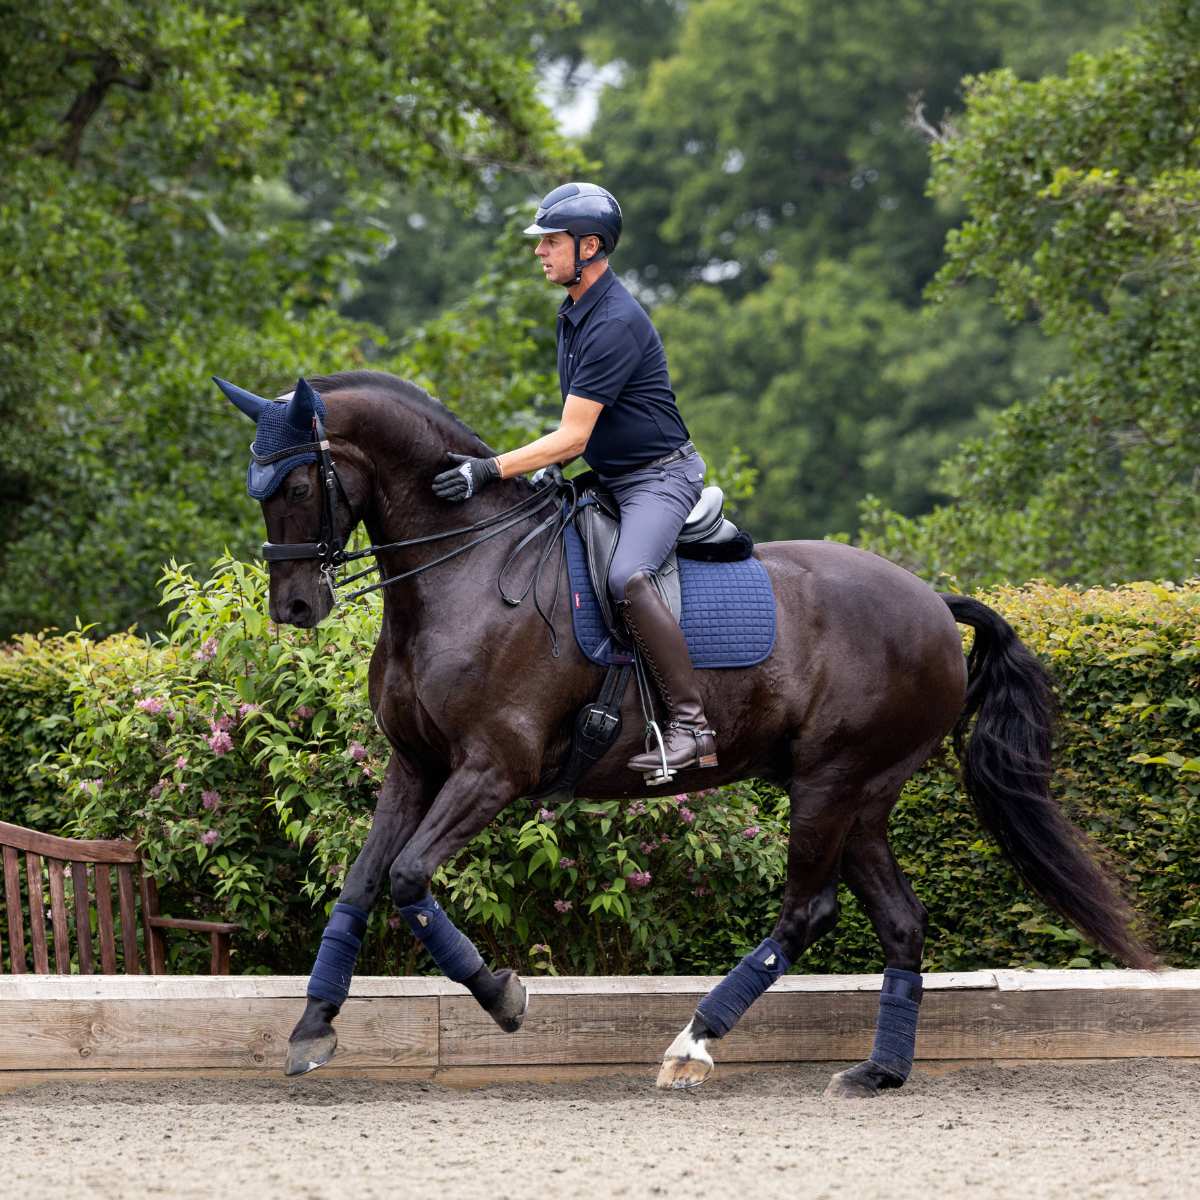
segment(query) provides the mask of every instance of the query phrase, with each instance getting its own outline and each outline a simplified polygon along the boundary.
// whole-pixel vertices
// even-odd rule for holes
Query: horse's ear
[[[231,402],[248,417],[256,422],[263,411],[270,406],[271,402],[214,375],[213,380]]]
[[[295,429],[309,429],[312,425],[315,413],[324,411],[319,395],[302,376],[297,382],[293,395],[288,403],[287,420]]]

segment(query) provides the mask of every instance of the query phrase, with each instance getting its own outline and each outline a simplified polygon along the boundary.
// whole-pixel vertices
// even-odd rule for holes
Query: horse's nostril
[[[289,623],[300,626],[309,625],[313,610],[308,602],[300,598],[292,598],[289,603],[288,612],[288,619]]]

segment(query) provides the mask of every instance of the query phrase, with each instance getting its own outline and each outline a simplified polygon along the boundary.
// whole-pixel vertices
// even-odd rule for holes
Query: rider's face
[[[533,252],[540,262],[547,280],[560,285],[568,285],[573,282],[575,274],[575,256],[574,241],[571,235],[565,232],[557,232],[544,235],[538,240]],[[581,255],[585,258],[599,249],[598,239],[588,236],[581,240]]]
[[[543,235],[538,241],[533,252],[540,262],[547,280],[559,284],[566,284],[571,282],[574,276],[574,249],[573,238],[565,232],[559,232]]]

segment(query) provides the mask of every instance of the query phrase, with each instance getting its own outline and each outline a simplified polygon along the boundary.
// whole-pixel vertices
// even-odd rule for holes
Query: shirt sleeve
[[[614,403],[642,360],[642,352],[634,335],[624,321],[609,321],[596,329],[570,379],[569,393],[607,405]]]

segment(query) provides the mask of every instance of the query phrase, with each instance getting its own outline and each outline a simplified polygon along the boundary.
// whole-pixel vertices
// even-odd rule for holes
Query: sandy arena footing
[[[155,1073],[82,1081],[73,1074],[0,1094],[0,1151],[5,1195],[17,1197],[283,1197],[319,1200],[486,1196],[490,1200],[667,1196],[887,1200],[941,1196],[1056,1198],[1193,1197],[1200,1172],[1200,1063],[1184,1060],[1136,1059],[1095,1063],[1045,1063],[916,1071],[905,1090],[865,1102],[823,1101],[820,1091],[838,1063],[722,1072],[693,1093],[656,1092],[652,1072],[553,1083],[509,1082],[476,1087],[348,1077],[178,1076]]]

